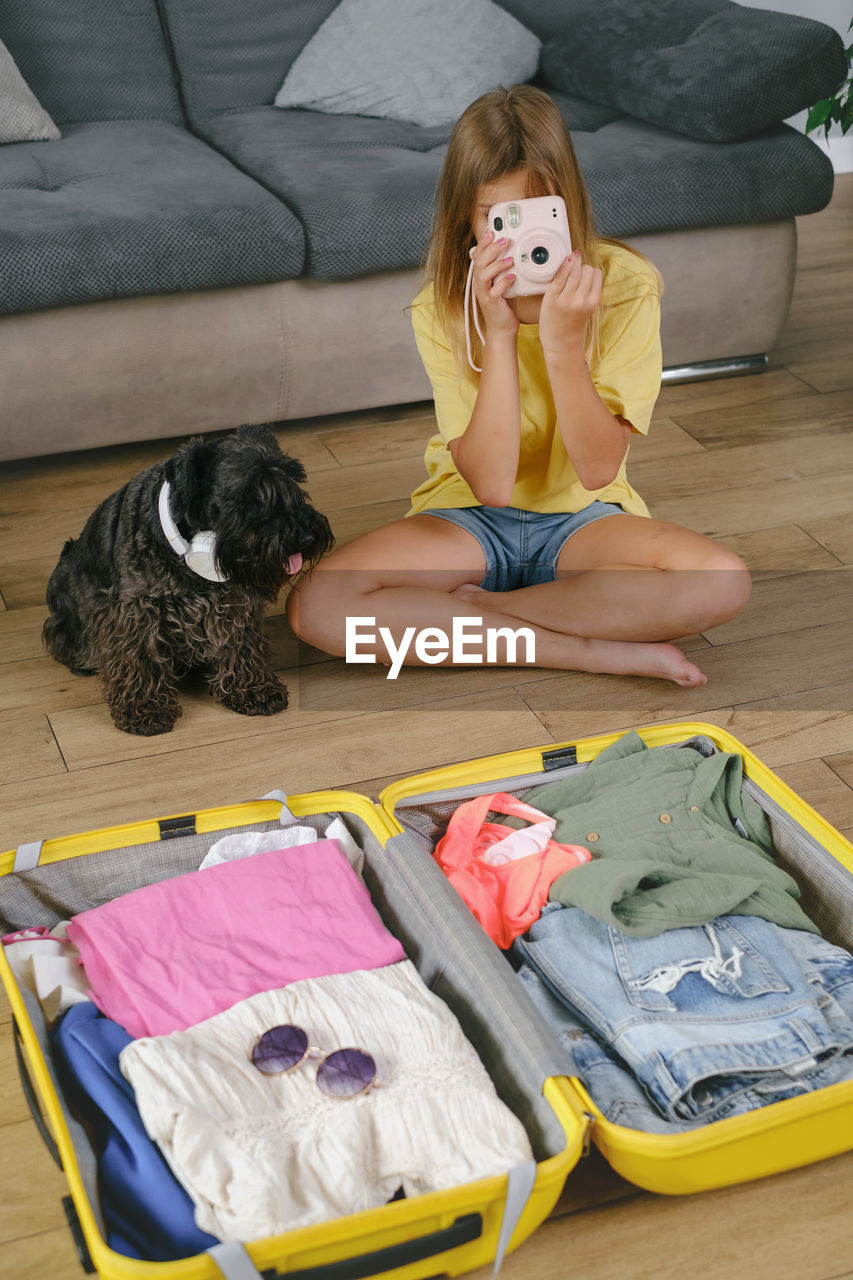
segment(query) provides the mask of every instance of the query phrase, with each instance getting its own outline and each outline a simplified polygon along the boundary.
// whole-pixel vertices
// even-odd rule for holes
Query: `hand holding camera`
[[[465,324],[469,364],[479,372],[471,357],[469,334],[469,295],[473,279],[477,303],[493,339],[500,334],[516,335],[519,320],[506,300],[510,298],[544,295],[540,317],[540,335],[544,348],[547,343],[556,347],[584,332],[590,309],[597,307],[600,296],[601,272],[581,264],[579,255],[573,255],[565,203],[560,196],[542,196],[497,203],[488,210],[487,229],[479,244],[470,250],[472,262],[465,294]],[[473,321],[481,340],[485,341],[474,307]]]
[[[503,297],[542,295],[555,276],[560,266],[572,252],[570,233],[564,200],[558,196],[542,196],[495,204],[488,213],[488,225],[496,237],[506,239],[505,256],[512,258],[514,278],[503,293]]]

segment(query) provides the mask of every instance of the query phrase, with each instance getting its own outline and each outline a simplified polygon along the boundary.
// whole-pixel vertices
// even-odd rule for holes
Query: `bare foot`
[[[585,648],[582,654],[583,665],[579,669],[595,672],[641,676],[671,680],[680,686],[689,688],[701,686],[707,683],[707,676],[674,645],[666,642],[629,642],[571,637],[572,645],[579,644]]]
[[[667,642],[642,642],[588,638],[538,628],[538,634],[547,638],[544,645],[537,643],[537,655],[541,666],[552,665],[595,673],[608,673],[666,679],[686,688],[697,687],[707,684],[707,676],[674,645]],[[502,613],[502,593],[489,592],[465,583],[452,593],[485,613]]]

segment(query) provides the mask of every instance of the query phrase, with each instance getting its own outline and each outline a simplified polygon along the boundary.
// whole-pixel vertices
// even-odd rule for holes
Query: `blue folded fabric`
[[[119,1053],[132,1039],[122,1027],[100,1014],[93,1003],[74,1004],[50,1032],[51,1048],[69,1105],[92,1128],[98,1164],[98,1190],[108,1245],[117,1252],[146,1261],[171,1261],[200,1253],[219,1242],[195,1225],[192,1201],[147,1133],[138,1114],[133,1090],[118,1068]]]

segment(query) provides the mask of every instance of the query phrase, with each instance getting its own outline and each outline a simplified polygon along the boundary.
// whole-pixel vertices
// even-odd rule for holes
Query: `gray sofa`
[[[404,309],[415,292],[449,126],[430,128],[364,116],[337,116],[270,105],[290,63],[337,4],[332,0],[2,0],[0,34],[28,85],[62,131],[60,140],[0,145],[0,459],[414,401],[429,397]],[[823,208],[832,193],[832,168],[820,149],[779,121],[831,91],[846,71],[841,41],[828,26],[716,0],[502,0],[502,5],[544,41],[538,80],[554,95],[571,129],[602,234],[624,238],[649,254],[664,275],[663,360],[672,378],[763,360],[778,338],[789,304],[796,256],[794,216]]]

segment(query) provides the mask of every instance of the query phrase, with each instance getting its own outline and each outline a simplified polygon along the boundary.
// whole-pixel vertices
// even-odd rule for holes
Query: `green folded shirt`
[[[604,750],[584,771],[526,793],[524,800],[558,820],[554,838],[562,843],[586,845],[594,860],[559,876],[550,888],[550,900],[583,909],[596,918],[634,936],[649,937],[671,928],[704,924],[723,914],[756,915],[783,926],[819,932],[798,904],[799,889],[794,879],[774,862],[769,822],[758,804],[742,790],[743,762],[739,754],[719,752],[707,757],[691,747],[648,747],[633,730]]]

